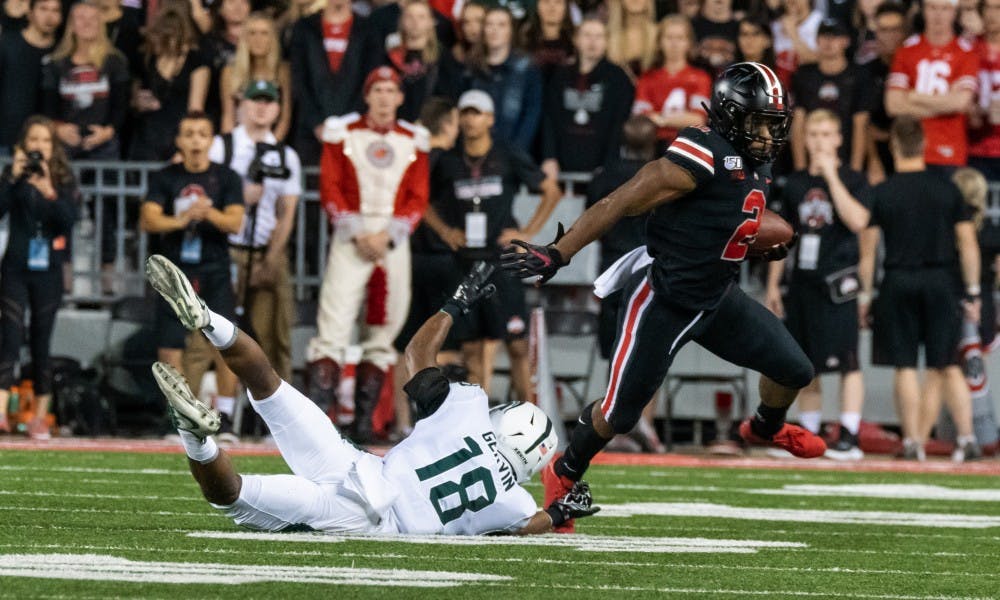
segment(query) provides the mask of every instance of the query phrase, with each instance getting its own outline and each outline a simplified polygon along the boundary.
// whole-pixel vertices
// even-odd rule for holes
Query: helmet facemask
[[[789,111],[754,112],[744,115],[742,126],[739,127],[738,135],[742,138],[743,146],[742,151],[761,163],[767,163],[773,161],[787,142],[791,120]]]

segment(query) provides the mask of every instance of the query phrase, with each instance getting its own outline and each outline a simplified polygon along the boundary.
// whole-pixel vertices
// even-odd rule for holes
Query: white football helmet
[[[558,436],[552,423],[543,411],[533,404],[521,402],[512,402],[499,405],[490,410],[490,418],[498,440],[497,449],[503,458],[510,464],[518,483],[524,483],[541,470],[551,459],[559,443]]]

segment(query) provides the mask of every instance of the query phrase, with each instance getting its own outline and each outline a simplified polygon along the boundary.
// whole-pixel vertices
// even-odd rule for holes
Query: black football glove
[[[588,484],[584,481],[578,481],[566,495],[553,501],[546,510],[552,520],[554,527],[558,527],[569,520],[591,516],[600,511],[600,507],[592,506],[592,495]]]
[[[531,244],[520,240],[513,240],[511,244],[503,249],[501,260],[502,268],[516,277],[523,279],[528,277],[537,276],[539,285],[544,283],[553,277],[559,269],[567,264],[560,252],[553,246],[565,235],[563,225],[559,223],[556,237],[552,243],[544,246]],[[519,247],[525,251],[518,251]]]
[[[494,271],[495,267],[483,261],[475,262],[473,267],[456,289],[453,295],[445,304],[441,310],[449,314],[454,318],[468,313],[473,305],[480,300],[491,296],[496,290],[495,284],[487,283]]]
[[[774,261],[786,259],[791,249],[796,245],[799,238],[798,233],[793,233],[792,238],[786,243],[776,245],[759,253],[754,254],[753,257],[768,261]]]

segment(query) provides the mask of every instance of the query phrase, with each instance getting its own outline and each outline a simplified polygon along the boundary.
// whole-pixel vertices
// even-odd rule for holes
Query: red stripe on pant
[[[602,414],[606,419],[614,404],[621,377],[630,356],[634,342],[643,307],[652,292],[648,279],[645,279],[633,294],[628,305],[623,329],[619,343],[615,353],[612,371],[607,392],[601,407]]]

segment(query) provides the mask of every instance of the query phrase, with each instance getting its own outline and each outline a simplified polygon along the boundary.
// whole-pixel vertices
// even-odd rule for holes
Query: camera
[[[27,161],[23,169],[23,177],[40,176],[44,176],[45,172],[43,164],[44,160],[42,153],[36,150],[26,152]]]
[[[255,157],[249,165],[247,171],[247,179],[257,184],[262,183],[265,178],[269,178],[287,180],[291,175],[291,171],[284,163],[283,148],[276,145],[259,142],[256,145]],[[281,157],[281,162],[277,166],[265,164],[262,159],[266,154],[272,150],[278,152]]]

